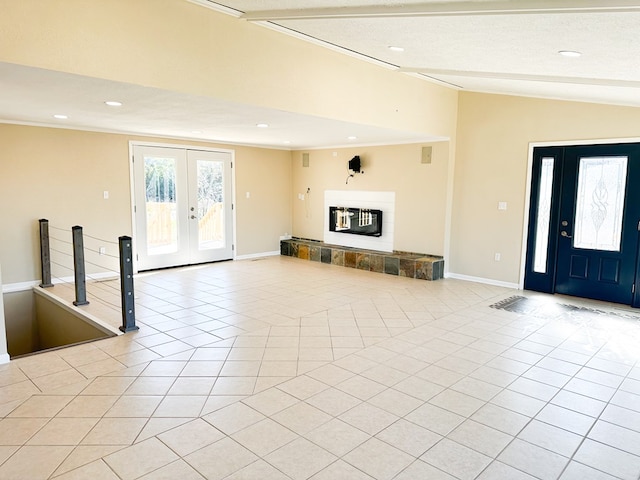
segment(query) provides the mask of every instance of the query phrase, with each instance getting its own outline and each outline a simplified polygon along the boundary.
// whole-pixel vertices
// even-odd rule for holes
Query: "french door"
[[[618,144],[564,147],[542,147],[534,149],[533,170],[525,279],[524,288],[552,293],[558,293],[636,306],[640,306],[640,294],[636,288],[639,258],[638,254],[640,221],[640,144]]]
[[[133,151],[136,237],[136,251],[139,270],[145,270],[231,259],[233,255],[232,204],[232,170],[231,152],[205,151],[177,148],[134,145]]]

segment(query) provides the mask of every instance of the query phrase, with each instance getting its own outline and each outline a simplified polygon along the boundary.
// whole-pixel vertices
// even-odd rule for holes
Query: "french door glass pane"
[[[546,157],[542,159],[540,175],[538,199],[535,236],[534,257],[534,272],[543,273],[547,273],[547,258],[549,234],[552,192],[554,161],[554,157]]]
[[[176,162],[174,158],[144,157],[147,240],[147,255],[158,255],[176,252],[178,248],[178,238],[176,200]]]
[[[627,157],[584,157],[580,159],[579,169],[573,244],[574,248],[611,251],[620,251],[623,212],[627,172]]]
[[[203,250],[224,247],[225,232],[224,213],[224,182],[223,178],[224,168],[224,162],[207,160],[197,160],[197,169],[198,188],[197,197],[198,241],[198,249]]]

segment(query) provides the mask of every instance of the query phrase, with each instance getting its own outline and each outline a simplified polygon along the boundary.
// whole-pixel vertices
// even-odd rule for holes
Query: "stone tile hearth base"
[[[328,244],[318,241],[293,237],[288,240],[282,240],[280,245],[281,255],[295,257],[302,259],[342,266],[375,272],[426,280],[435,280],[443,278],[444,266],[444,261],[443,257],[417,253],[396,251],[392,253],[360,249]]]

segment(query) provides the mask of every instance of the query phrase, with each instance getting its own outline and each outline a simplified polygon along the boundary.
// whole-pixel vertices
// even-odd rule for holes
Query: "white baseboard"
[[[5,364],[10,362],[10,358],[8,354],[0,354],[0,364]]]
[[[277,251],[266,252],[253,254],[243,255],[239,255],[235,257],[235,260],[245,260],[259,258],[273,256],[277,256],[281,255],[279,250]]]
[[[449,278],[467,281],[484,284],[514,289],[520,289],[519,284],[516,283],[506,282],[481,277],[477,277],[453,273],[449,272],[445,274],[445,278]]]

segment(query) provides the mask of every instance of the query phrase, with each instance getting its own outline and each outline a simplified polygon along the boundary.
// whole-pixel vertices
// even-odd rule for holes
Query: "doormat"
[[[524,315],[532,316],[538,318],[550,319],[578,317],[582,318],[591,316],[606,317],[611,317],[635,320],[640,320],[640,316],[629,312],[615,311],[606,311],[592,308],[559,303],[551,301],[543,301],[533,298],[515,295],[493,304],[489,307],[497,309],[504,310]]]

